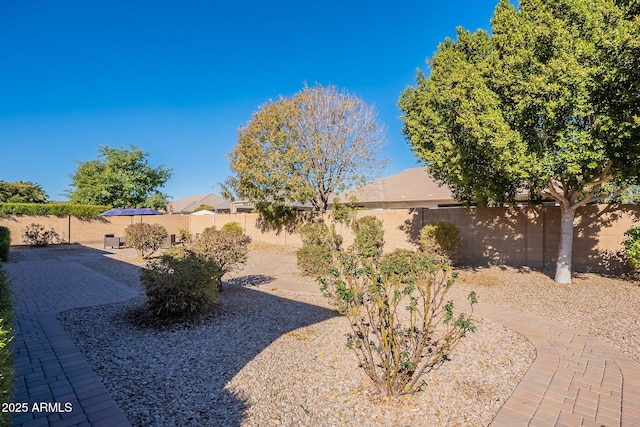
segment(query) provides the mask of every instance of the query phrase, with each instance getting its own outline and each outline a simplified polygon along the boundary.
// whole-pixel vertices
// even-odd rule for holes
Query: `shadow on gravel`
[[[262,275],[248,275],[226,281],[218,303],[210,313],[179,323],[168,323],[157,325],[142,324],[131,318],[146,311],[145,297],[141,296],[129,302],[70,310],[59,316],[66,329],[133,425],[166,425],[241,426],[247,407],[247,401],[242,390],[235,392],[226,388],[229,381],[268,346],[282,335],[293,330],[335,317],[335,311],[254,289],[258,285],[275,281],[273,277]],[[100,255],[99,272],[122,282],[121,271],[132,272],[130,264]],[[76,251],[67,251],[71,262],[85,257],[92,260],[103,251],[85,247],[84,256]],[[65,251],[55,251],[61,262],[65,261]],[[287,361],[285,355],[280,362],[283,370],[287,370]],[[84,265],[98,270],[96,262],[88,262]]]

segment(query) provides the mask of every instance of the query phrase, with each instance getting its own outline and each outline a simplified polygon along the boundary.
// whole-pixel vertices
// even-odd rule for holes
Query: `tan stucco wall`
[[[398,248],[413,248],[419,232],[423,225],[430,222],[443,221],[452,223],[459,227],[462,240],[460,256],[462,262],[478,264],[501,264],[542,268],[552,268],[556,258],[559,241],[559,208],[547,206],[512,208],[473,208],[364,210],[358,211],[358,217],[373,215],[382,220],[385,230],[385,252]],[[73,218],[14,216],[0,218],[0,224],[11,229],[12,245],[22,244],[22,230],[31,223],[38,223],[55,229],[65,241],[69,241],[69,231],[73,243],[96,244],[102,242],[104,234],[111,233],[122,237],[125,227],[134,222],[158,223],[166,227],[169,233],[179,235],[179,229],[187,229],[193,234],[201,233],[206,227],[213,226],[219,228],[231,221],[239,222],[254,242],[296,247],[302,246],[298,235],[285,230],[275,231],[264,231],[259,228],[257,213],[239,213],[239,214],[138,216],[130,217],[112,217],[88,220]],[[620,269],[622,260],[614,253],[621,251],[625,231],[634,226],[640,226],[640,205],[624,205],[616,210],[599,206],[587,206],[578,210],[575,223],[573,262],[575,269],[599,271]],[[337,231],[343,235],[345,246],[353,242],[351,231],[338,224]]]

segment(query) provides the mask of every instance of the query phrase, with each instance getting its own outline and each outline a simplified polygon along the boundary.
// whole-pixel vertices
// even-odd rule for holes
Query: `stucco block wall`
[[[520,208],[474,208],[361,210],[356,213],[358,217],[373,215],[382,220],[385,231],[385,253],[398,248],[415,249],[420,229],[427,223],[442,221],[455,224],[461,231],[460,262],[474,264],[501,264],[554,269],[560,237],[560,208],[551,206],[531,206]],[[12,216],[0,218],[0,225],[8,227],[11,231],[11,245],[22,244],[22,231],[28,224],[37,223],[53,228],[64,240],[84,244],[102,243],[104,234],[124,235],[124,229],[133,222],[157,223],[165,226],[170,234],[179,235],[179,229],[187,229],[193,234],[201,233],[206,227],[215,226],[219,229],[229,222],[238,222],[254,242],[294,247],[302,247],[299,235],[285,229],[277,230],[262,230],[257,213],[240,213],[238,214],[137,216],[129,217],[110,217],[85,220],[76,218],[43,216],[38,217],[22,216]],[[625,267],[621,253],[625,230],[640,225],[640,205],[624,205],[614,208],[594,205],[578,209],[575,220],[573,254],[573,266],[578,271],[619,271]],[[338,223],[335,230],[343,235],[345,247],[353,243],[353,233]]]

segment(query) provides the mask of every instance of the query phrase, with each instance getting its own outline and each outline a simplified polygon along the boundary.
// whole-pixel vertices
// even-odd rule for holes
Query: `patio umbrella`
[[[136,208],[122,209],[114,208],[104,212],[97,215],[100,216],[123,216],[146,215],[162,215],[162,212],[157,211],[150,208]]]

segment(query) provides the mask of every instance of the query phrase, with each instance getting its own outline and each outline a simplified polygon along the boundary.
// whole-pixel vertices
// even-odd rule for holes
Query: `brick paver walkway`
[[[34,403],[59,404],[59,408],[49,407],[40,412],[30,411],[13,416],[13,426],[58,425],[65,426],[82,425],[127,426],[128,422],[87,362],[78,351],[55,318],[57,313],[71,308],[124,301],[135,296],[135,291],[68,258],[60,259],[43,250],[19,250],[20,261],[6,264],[17,300],[16,308],[14,352],[17,386],[14,402],[26,402],[31,410]],[[511,309],[481,303],[474,306],[474,315],[499,323],[522,334],[532,342],[536,349],[536,359],[512,395],[503,406],[492,422],[491,426],[640,426],[640,365],[603,340],[568,327],[559,322]],[[290,291],[318,294],[318,287],[278,279],[263,286]],[[264,272],[260,265],[255,271],[247,270],[241,274],[259,274]],[[72,411],[65,413],[65,403],[70,403]]]
[[[14,323],[15,335],[13,347],[16,386],[13,403],[27,403],[12,415],[12,425],[17,426],[129,426],[130,424],[90,366],[65,332],[55,316],[66,309],[124,301],[138,295],[135,291],[66,257],[62,259],[54,256],[55,252],[45,249],[11,249],[19,261],[6,263],[4,267],[8,271],[16,301]]]

